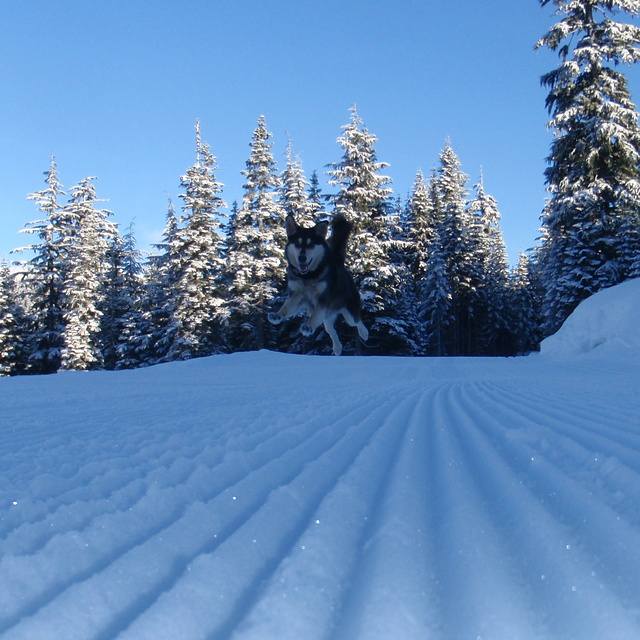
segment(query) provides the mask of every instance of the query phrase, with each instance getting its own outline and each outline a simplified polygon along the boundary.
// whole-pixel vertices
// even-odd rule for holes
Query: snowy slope
[[[605,351],[638,350],[640,346],[640,279],[634,279],[604,290],[582,302],[572,315],[567,319],[559,331],[541,343],[541,352],[552,357],[571,356],[595,352],[599,355]]]
[[[555,352],[547,344],[542,355],[505,359],[429,359],[304,357],[262,352],[222,356],[128,372],[67,373],[49,377],[0,379],[0,637],[4,640],[221,640],[378,640],[640,639],[640,408],[636,334],[603,350],[577,354],[566,345],[593,319],[588,309],[579,328],[563,327]],[[608,306],[617,304],[616,290],[605,291]]]

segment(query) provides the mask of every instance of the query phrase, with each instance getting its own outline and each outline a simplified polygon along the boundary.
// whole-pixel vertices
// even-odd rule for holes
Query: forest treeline
[[[447,141],[430,176],[418,173],[407,201],[395,196],[375,150],[376,137],[367,130],[354,107],[339,139],[342,159],[326,168],[331,193],[322,193],[316,171],[308,178],[289,144],[285,169],[278,171],[265,119],[261,116],[251,138],[241,202],[226,206],[214,156],[196,124],[195,162],[181,178],[180,211],[169,205],[163,237],[153,254],[144,256],[136,247],[133,225],[121,233],[97,197],[93,177],[64,192],[54,157],[45,176],[45,188],[30,195],[38,209],[40,218],[25,225],[29,258],[10,267],[6,260],[0,268],[0,374],[49,373],[64,369],[123,369],[220,353],[267,348],[296,353],[329,354],[329,341],[322,331],[308,338],[299,333],[299,318],[274,327],[265,318],[284,296],[284,218],[292,212],[303,225],[340,212],[354,224],[347,260],[363,299],[363,319],[371,334],[366,346],[357,343],[352,328],[338,325],[347,352],[386,355],[515,355],[535,349],[542,338],[554,332],[580,301],[599,290],[640,274],[640,132],[637,113],[619,65],[639,60],[640,28],[611,19],[625,13],[638,15],[640,0],[540,0],[542,6],[554,4],[561,19],[536,45],[559,52],[560,66],[543,77],[553,137],[545,176],[550,198],[542,214],[542,236],[538,246],[509,268],[496,201],[485,192],[482,176],[471,188],[451,144]]]

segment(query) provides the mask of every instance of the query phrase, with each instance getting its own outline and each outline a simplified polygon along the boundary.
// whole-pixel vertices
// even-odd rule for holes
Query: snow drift
[[[620,351],[640,349],[640,279],[634,279],[601,291],[582,302],[570,317],[566,320],[557,333],[544,340],[541,345],[541,353],[556,356],[578,355],[596,350],[600,351],[612,349]]]
[[[81,373],[0,379],[0,635],[3,640],[330,640],[570,640],[629,640],[640,635],[640,367],[625,355],[627,345],[638,346],[633,323],[621,310],[635,315],[631,282],[586,301],[543,351],[564,354],[563,358],[363,358],[305,357],[263,352],[221,356],[134,371]],[[604,355],[596,361],[574,356],[588,344]],[[618,321],[601,319],[604,307],[618,308]],[[597,323],[598,334],[575,346]]]

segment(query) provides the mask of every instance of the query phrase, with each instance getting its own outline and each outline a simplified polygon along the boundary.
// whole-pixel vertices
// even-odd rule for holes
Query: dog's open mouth
[[[305,262],[299,261],[298,263],[298,267],[301,274],[306,274],[309,270],[310,266],[310,262]]]

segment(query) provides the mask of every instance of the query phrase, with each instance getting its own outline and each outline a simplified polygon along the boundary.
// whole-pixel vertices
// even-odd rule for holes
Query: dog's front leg
[[[270,322],[275,325],[279,324],[286,318],[297,314],[300,309],[302,301],[302,296],[294,294],[287,299],[278,311],[269,313],[267,317]]]

